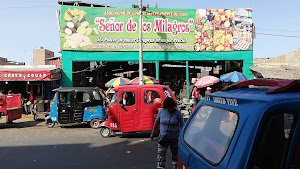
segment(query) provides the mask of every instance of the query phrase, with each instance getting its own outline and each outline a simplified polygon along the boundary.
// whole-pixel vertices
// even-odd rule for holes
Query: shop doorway
[[[105,88],[105,83],[114,78],[119,77],[123,77],[127,78],[131,80],[139,76],[139,64],[136,62],[105,62],[96,61],[92,62],[73,62],[73,69],[72,73],[73,85],[75,87],[96,87]],[[156,72],[155,71],[155,64],[153,63],[144,63],[143,65],[144,71],[144,75],[155,77]]]
[[[116,62],[95,61],[91,62],[73,62],[73,87],[99,87],[103,89],[105,88],[105,83],[112,79],[116,77],[124,77],[130,79],[130,80],[134,78],[139,76],[139,66],[138,62]],[[208,61],[188,61],[189,69],[189,85],[192,89],[194,80],[201,77],[211,75],[219,78],[222,75],[234,71],[243,72],[243,60],[221,61],[208,60]],[[172,61],[168,62],[159,62],[159,80],[161,84],[169,86],[176,96],[178,96],[180,92],[186,85],[186,61]],[[152,76],[156,78],[156,67],[155,62],[143,63],[144,71],[144,75]]]

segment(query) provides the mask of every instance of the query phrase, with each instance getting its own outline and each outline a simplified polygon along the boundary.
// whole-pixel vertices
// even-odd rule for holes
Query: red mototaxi
[[[10,94],[8,95],[0,95],[0,119],[1,117],[2,116],[6,116],[6,123],[12,123],[13,120],[19,119],[21,118],[23,113],[23,109],[21,105],[21,94]]]
[[[143,131],[152,130],[154,122],[157,116],[159,109],[163,107],[163,102],[168,96],[176,100],[174,95],[168,86],[160,85],[129,85],[127,86],[121,86],[113,89],[115,92],[110,104],[108,106],[107,116],[107,121],[100,124],[100,134],[104,137],[109,137],[112,132],[121,131],[122,133],[126,133]],[[130,98],[132,99],[130,102]]]

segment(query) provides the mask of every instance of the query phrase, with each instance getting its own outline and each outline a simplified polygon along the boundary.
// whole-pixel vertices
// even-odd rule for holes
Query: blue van
[[[52,101],[50,103],[50,115],[46,117],[46,124],[49,128],[53,127],[56,123],[60,124],[79,123],[85,122],[86,123],[90,123],[91,128],[98,128],[101,122],[102,122],[106,119],[106,115],[103,109],[104,98],[100,94],[98,88],[84,87],[71,87],[69,88],[62,88],[54,89],[55,94]]]
[[[255,79],[253,80],[242,81],[224,88],[222,91],[211,94],[198,104],[184,126],[179,138],[178,161],[178,169],[300,169],[300,80],[285,80],[283,81],[277,80]]]

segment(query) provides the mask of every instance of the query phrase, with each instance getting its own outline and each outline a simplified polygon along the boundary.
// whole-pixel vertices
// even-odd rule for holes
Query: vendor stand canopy
[[[158,80],[150,76],[143,76],[143,83],[146,85],[151,85],[160,84]],[[138,77],[130,81],[130,85],[138,85],[140,80],[140,78]]]
[[[233,83],[243,80],[247,80],[247,79],[244,74],[236,71],[235,71],[233,72],[232,72],[225,74],[220,77],[220,80],[226,82],[235,82]]]
[[[50,81],[57,80],[61,79],[61,69],[53,65],[42,65],[34,67],[35,66],[21,66],[17,65],[19,66],[0,66],[0,81]]]
[[[212,76],[205,76],[201,78],[195,83],[195,85],[197,88],[201,88],[205,87],[210,86],[218,82],[219,82],[219,78]]]
[[[117,87],[121,85],[121,86],[124,85],[128,85],[130,82],[130,80],[126,78],[118,77],[116,78],[114,78],[109,81],[104,85],[107,87]]]

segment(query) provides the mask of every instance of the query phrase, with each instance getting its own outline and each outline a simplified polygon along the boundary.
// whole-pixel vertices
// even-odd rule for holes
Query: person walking
[[[163,104],[163,108],[159,111],[152,130],[150,137],[153,141],[154,135],[154,133],[159,126],[160,124],[160,132],[158,140],[158,145],[157,164],[157,168],[162,169],[166,168],[165,167],[166,157],[167,150],[170,145],[170,147],[172,155],[172,161],[173,169],[177,169],[178,147],[178,139],[180,131],[180,130],[183,126],[184,122],[182,114],[179,110],[175,109],[175,101],[171,98],[167,97],[169,98],[166,98]]]

